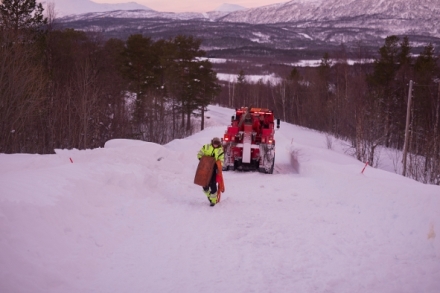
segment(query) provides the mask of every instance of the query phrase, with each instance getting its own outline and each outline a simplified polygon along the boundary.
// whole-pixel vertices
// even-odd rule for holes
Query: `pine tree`
[[[417,58],[414,66],[416,86],[414,92],[414,121],[416,129],[419,133],[424,132],[428,136],[432,135],[430,132],[437,123],[435,122],[438,113],[436,113],[438,98],[437,100],[438,91],[438,87],[434,80],[438,77],[440,72],[437,64],[438,58],[435,54],[433,45],[429,44]]]
[[[395,97],[399,94],[399,85],[396,81],[396,76],[400,66],[399,61],[403,61],[406,54],[405,52],[400,52],[399,39],[397,36],[390,36],[385,39],[385,44],[379,50],[380,58],[375,62],[373,75],[369,76],[369,80],[373,90],[372,95],[374,99],[371,104],[376,103],[377,109],[373,112],[384,121],[383,133],[373,135],[378,137],[379,140],[383,140],[386,146],[389,147],[391,142],[391,137],[393,133],[393,117],[399,116],[393,112],[395,109],[395,101],[399,98]],[[403,44],[404,51],[406,51],[406,46]]]
[[[37,119],[40,119],[42,112],[40,108],[44,101],[45,97],[46,78],[40,58],[40,49],[37,45],[34,32],[40,25],[45,23],[42,13],[43,9],[41,4],[37,5],[35,0],[2,0],[0,6],[0,106],[0,137],[2,137],[0,144],[0,152],[15,152],[26,151],[31,152],[38,148],[39,142],[35,133]]]
[[[249,107],[247,99],[247,84],[245,72],[242,68],[237,75],[236,92],[235,96],[233,98],[233,106],[236,108],[243,106],[245,106]]]
[[[198,92],[198,87],[195,83],[197,78],[198,62],[200,62],[200,58],[205,56],[206,52],[200,49],[201,39],[194,38],[193,36],[178,35],[170,42],[174,50],[173,55],[174,64],[172,66],[175,75],[177,79],[174,85],[174,90],[177,100],[180,104],[181,108],[181,127],[188,130],[190,129],[190,120],[192,112],[200,106],[197,104]]]
[[[122,70],[123,74],[130,82],[130,90],[136,94],[134,113],[134,121],[139,130],[140,134],[142,131],[141,126],[147,116],[145,112],[151,110],[152,92],[159,76],[158,71],[160,67],[160,61],[159,54],[155,49],[153,41],[149,38],[143,37],[140,33],[129,37],[126,43],[126,48],[124,54],[124,66]],[[151,119],[151,115],[148,115],[148,119]]]
[[[43,8],[41,3],[36,4],[36,0],[3,0],[0,6],[0,25],[3,30],[11,30],[16,33],[20,30],[26,29],[36,29],[47,23],[47,18],[43,18]]]
[[[207,60],[204,60],[196,62],[195,67],[195,76],[194,80],[196,92],[197,93],[196,104],[201,113],[201,130],[205,129],[204,128],[204,113],[207,107],[221,91],[218,81],[216,73],[212,68],[212,63]]]

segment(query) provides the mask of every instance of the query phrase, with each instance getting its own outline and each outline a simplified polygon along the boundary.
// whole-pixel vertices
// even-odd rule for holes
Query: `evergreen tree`
[[[129,89],[136,94],[134,112],[134,121],[138,128],[139,132],[142,132],[141,125],[144,121],[146,117],[146,111],[151,109],[152,93],[159,77],[160,63],[159,52],[156,51],[151,38],[146,38],[139,34],[136,34],[129,37],[126,43],[126,48],[124,54],[124,65],[122,69],[123,75],[129,80],[130,84]],[[148,116],[149,120],[152,117]]]
[[[196,93],[196,107],[200,110],[201,114],[201,130],[205,129],[204,128],[204,113],[207,107],[214,99],[220,92],[220,88],[216,74],[216,73],[212,68],[212,63],[206,60],[195,62],[195,67],[194,74],[195,72],[194,80]]]
[[[372,137],[377,137],[374,139],[381,142],[383,141],[387,147],[390,146],[392,133],[398,133],[393,122],[393,117],[399,117],[394,111],[396,107],[395,101],[399,100],[398,95],[402,95],[402,88],[399,92],[399,85],[396,81],[396,76],[400,65],[399,61],[403,61],[406,54],[405,52],[401,53],[399,50],[399,38],[396,36],[390,36],[385,39],[385,44],[379,50],[380,58],[374,62],[374,73],[369,76],[372,92],[371,97],[375,100],[371,101],[371,105],[376,105],[376,109],[371,111],[384,122],[383,127],[383,132],[372,134]]]
[[[332,119],[331,109],[334,103],[333,98],[334,100],[334,84],[332,81],[331,71],[332,63],[330,56],[326,51],[321,59],[320,64],[318,68],[318,74],[314,82],[314,86],[316,89],[311,97],[313,101],[312,102],[314,110],[315,108],[313,115],[316,115],[315,123],[315,127],[323,127],[330,132],[334,131],[332,125],[333,124]]]
[[[399,56],[402,60],[402,54],[399,55],[399,49],[398,45],[399,39],[397,36],[390,36],[385,39],[385,44],[379,50],[380,58],[374,62],[374,72],[371,77],[371,81],[375,84],[381,86],[389,88],[393,83],[393,82],[398,66]]]
[[[246,90],[247,86],[246,77],[245,73],[243,69],[241,69],[238,74],[237,77],[236,91],[234,96],[233,99],[233,105],[236,109],[242,106],[252,106],[247,104],[248,102],[246,98],[247,94],[246,95]]]
[[[289,93],[289,97],[291,98],[290,105],[290,109],[286,109],[289,115],[288,120],[296,124],[301,125],[301,104],[299,92],[301,91],[301,87],[302,77],[298,69],[294,67],[287,78]]]
[[[19,30],[28,29],[34,29],[38,28],[47,23],[47,18],[43,18],[43,8],[41,3],[36,4],[36,0],[3,0],[0,6],[0,23],[2,30],[13,30],[16,34]]]
[[[319,68],[321,72],[326,70],[330,69],[331,65],[332,65],[332,61],[331,60],[328,52],[325,52],[322,58],[320,63]]]
[[[27,151],[32,152],[41,146],[42,141],[37,134],[38,122],[45,111],[39,107],[44,103],[45,95],[44,91],[47,81],[40,58],[39,49],[36,42],[33,42],[35,36],[32,32],[46,21],[42,15],[42,4],[37,5],[35,0],[2,0],[0,6],[0,134],[2,141],[0,145],[0,152],[14,152]]]
[[[416,87],[415,85],[413,104],[414,106],[413,117],[417,133],[426,132],[426,135],[430,136],[429,132],[433,130],[438,113],[436,113],[438,100],[437,98],[438,92],[438,86],[434,81],[440,74],[439,68],[437,64],[438,58],[435,54],[433,45],[429,44],[417,58],[414,65],[415,79]]]
[[[403,147],[404,139],[404,133],[406,122],[408,88],[409,80],[412,79],[413,71],[412,65],[411,48],[408,37],[406,35],[400,43],[396,61],[397,67],[394,79],[394,85],[390,104],[391,120],[391,126],[389,138],[389,143],[398,148]]]
[[[206,52],[200,49],[201,39],[197,39],[192,36],[178,35],[170,42],[174,50],[173,59],[174,63],[172,66],[177,83],[174,83],[176,97],[181,107],[181,127],[190,130],[190,119],[193,111],[198,108],[197,101],[198,94],[197,87],[194,83],[197,78],[198,63],[201,57],[205,57]]]

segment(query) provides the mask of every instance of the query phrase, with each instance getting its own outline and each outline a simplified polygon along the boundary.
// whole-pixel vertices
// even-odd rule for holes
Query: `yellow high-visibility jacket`
[[[210,156],[214,157],[216,161],[220,161],[223,165],[224,159],[224,151],[221,145],[217,148],[214,148],[212,144],[205,144],[207,145],[203,145],[199,152],[198,151],[197,158],[199,159],[203,156]]]

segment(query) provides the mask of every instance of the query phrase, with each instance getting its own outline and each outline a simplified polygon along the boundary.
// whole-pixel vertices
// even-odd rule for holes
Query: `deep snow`
[[[364,164],[343,153],[337,142],[332,143],[335,150],[327,149],[326,135],[285,123],[276,132],[277,151],[275,171],[273,175],[245,172],[225,172],[226,191],[220,204],[211,208],[200,187],[192,184],[197,163],[196,152],[214,136],[222,136],[234,111],[210,105],[208,128],[188,138],[174,141],[164,146],[145,142],[125,140],[110,140],[103,149],[85,150],[57,150],[55,155],[0,154],[0,293],[137,292],[376,292],[440,292],[440,239],[437,235],[440,228],[440,187],[422,184],[387,171],[367,167],[361,175]]]

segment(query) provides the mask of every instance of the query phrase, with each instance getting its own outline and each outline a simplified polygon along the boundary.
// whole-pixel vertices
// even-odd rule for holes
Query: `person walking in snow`
[[[198,151],[197,157],[199,160],[204,156],[211,156],[215,158],[216,163],[214,166],[214,170],[208,186],[203,187],[203,190],[209,201],[211,206],[214,206],[217,202],[217,194],[218,190],[217,181],[217,176],[219,169],[221,170],[222,165],[224,161],[224,151],[219,138],[214,136],[210,144],[203,145],[199,152]]]

